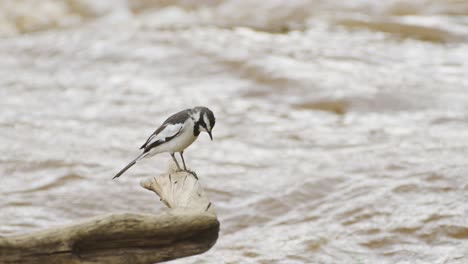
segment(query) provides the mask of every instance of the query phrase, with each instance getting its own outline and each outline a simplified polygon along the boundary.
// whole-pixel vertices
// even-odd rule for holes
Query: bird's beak
[[[211,131],[208,131],[209,136],[212,141],[213,139]]]

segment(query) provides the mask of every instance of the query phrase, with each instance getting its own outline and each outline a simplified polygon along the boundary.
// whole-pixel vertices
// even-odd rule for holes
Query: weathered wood
[[[180,173],[169,174],[169,176],[151,178],[141,182],[141,186],[156,193],[164,204],[170,208],[184,208],[185,210],[189,210],[201,212],[208,212],[215,215],[215,210],[201,186],[195,174],[186,172],[178,172]]]
[[[5,237],[0,237],[0,263],[84,263],[154,263],[202,253],[211,248],[217,240],[219,229],[219,223],[216,217],[214,209],[196,179],[190,173],[180,172],[153,178],[142,182],[142,186],[155,192],[160,196],[162,201],[172,209],[159,215],[137,214],[115,214],[97,217],[78,224],[53,228],[42,231],[24,235]]]

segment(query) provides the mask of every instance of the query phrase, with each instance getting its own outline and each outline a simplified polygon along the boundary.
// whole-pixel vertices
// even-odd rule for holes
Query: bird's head
[[[211,140],[213,140],[212,136],[212,132],[213,128],[215,125],[215,117],[212,111],[206,107],[196,107],[194,108],[196,115],[197,113],[197,117],[195,121],[195,125],[198,131],[203,131],[208,133],[210,137]]]

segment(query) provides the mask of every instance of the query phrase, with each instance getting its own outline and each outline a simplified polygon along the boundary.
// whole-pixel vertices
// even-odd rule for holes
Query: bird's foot
[[[191,174],[198,180],[198,177],[195,171],[190,170],[186,169],[179,169],[181,170],[177,170],[177,172],[187,172]]]

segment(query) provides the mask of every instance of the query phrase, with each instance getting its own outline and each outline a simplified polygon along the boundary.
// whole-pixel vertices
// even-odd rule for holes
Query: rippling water
[[[184,154],[189,166],[197,171],[217,209],[222,228],[218,243],[208,253],[174,263],[287,263],[468,263],[468,4],[464,1],[423,0],[419,1],[312,1],[308,0],[282,1],[134,1],[40,1],[25,0],[0,2],[0,147],[0,234],[7,235],[27,232],[107,213],[124,211],[157,213],[163,209],[155,195],[139,187],[139,181],[167,170],[171,156],[163,154],[140,163],[117,181],[110,180],[118,170],[139,153],[138,148],[152,131],[171,113],[195,105],[206,105],[213,109],[217,117],[213,144],[204,133]]]

